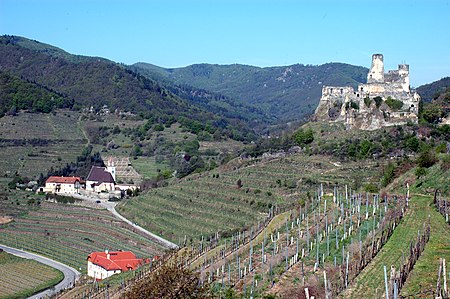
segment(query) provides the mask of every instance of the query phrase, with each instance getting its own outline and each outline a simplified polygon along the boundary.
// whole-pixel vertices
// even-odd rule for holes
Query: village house
[[[80,177],[66,177],[54,176],[50,176],[45,183],[45,187],[40,189],[41,192],[53,193],[76,194],[80,191],[82,183],[83,183]]]
[[[97,280],[101,280],[111,276],[115,274],[131,270],[135,270],[143,263],[143,259],[138,259],[132,252],[128,251],[110,251],[106,250],[103,252],[94,252],[89,255],[87,259],[88,263],[88,276],[95,278]]]
[[[90,171],[86,180],[86,182],[82,181],[80,177],[64,177],[52,176],[48,178],[44,187],[38,188],[39,192],[66,194],[80,194],[92,196],[96,195],[104,199],[113,196],[120,198],[124,196],[128,190],[133,191],[140,188],[136,185],[132,184],[116,184],[116,168],[112,156],[108,161],[106,167],[93,166]]]

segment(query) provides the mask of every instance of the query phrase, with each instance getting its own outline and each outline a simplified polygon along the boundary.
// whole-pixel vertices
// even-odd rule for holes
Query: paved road
[[[80,272],[72,268],[61,263],[39,255],[13,248],[0,244],[0,248],[6,252],[20,257],[28,259],[32,259],[52,267],[61,271],[64,275],[64,279],[59,283],[57,285],[42,292],[34,295],[28,298],[44,298],[49,297],[57,293],[62,290],[73,286],[80,276]]]
[[[110,202],[106,202],[102,204],[118,218],[131,225],[135,228],[155,239],[160,243],[170,248],[175,249],[179,247],[175,244],[157,235],[150,232],[142,227],[137,225],[118,213],[115,209],[115,204],[110,205]]]
[[[97,204],[105,208],[111,212],[114,216],[131,225],[138,230],[146,234],[159,243],[166,247],[174,249],[178,248],[178,245],[167,240],[155,234],[136,224],[126,218],[120,214],[115,210],[116,202],[111,202],[102,200]],[[79,194],[71,194],[70,196],[95,203],[99,200],[98,199],[86,196]]]

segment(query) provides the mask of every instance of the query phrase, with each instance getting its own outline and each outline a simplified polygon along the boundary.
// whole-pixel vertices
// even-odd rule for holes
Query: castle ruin
[[[315,119],[321,121],[340,122],[344,122],[347,128],[358,128],[364,130],[374,130],[386,126],[403,125],[409,122],[414,123],[418,123],[418,110],[420,99],[418,93],[410,89],[409,69],[409,65],[405,64],[400,64],[397,70],[389,70],[386,74],[384,71],[384,59],[382,54],[374,54],[372,57],[372,64],[367,76],[367,84],[359,84],[357,90],[349,86],[342,87],[330,86],[323,86],[321,99],[315,113]]]

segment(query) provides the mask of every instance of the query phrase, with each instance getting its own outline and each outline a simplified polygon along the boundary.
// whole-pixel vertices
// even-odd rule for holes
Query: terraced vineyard
[[[269,224],[260,234],[250,241],[243,242],[242,234],[235,234],[232,239],[217,255],[197,258],[201,263],[191,264],[194,268],[200,270],[204,279],[216,283],[216,287],[221,293],[227,288],[223,285],[232,287],[244,296],[261,296],[266,292],[278,294],[285,298],[297,297],[303,290],[299,285],[305,285],[311,287],[311,294],[322,298],[323,293],[313,286],[320,285],[317,270],[327,270],[329,275],[330,293],[336,294],[356,275],[361,264],[367,263],[386,239],[401,215],[405,202],[400,200],[392,199],[381,200],[377,197],[363,197],[356,195],[350,196],[320,197],[299,210],[294,210],[287,214],[283,214],[275,226]],[[333,275],[337,272],[334,268],[343,269],[346,274],[345,278]],[[345,264],[352,266],[345,272]]]
[[[35,252],[59,261],[82,271],[86,271],[86,256],[93,251],[112,250],[132,250],[137,256],[146,258],[161,254],[163,250],[161,246],[148,239],[129,225],[113,217],[109,211],[70,205],[42,202],[40,208],[19,217],[13,222],[0,228],[0,234],[1,242],[9,246]]]
[[[439,257],[450,257],[450,232],[446,226],[444,219],[430,205],[432,201],[431,197],[417,196],[413,196],[410,203],[410,207],[403,220],[397,228],[388,242],[370,264],[362,271],[353,284],[342,296],[342,298],[361,298],[362,295],[366,298],[380,298],[384,293],[384,281],[383,266],[399,268],[403,258],[409,253],[410,242],[417,238],[418,231],[423,230],[423,224],[427,222],[430,216],[431,234],[430,240],[413,271],[409,277],[406,284],[402,290],[402,295],[409,295],[417,293],[420,289],[425,290],[429,290],[435,287],[437,277],[435,273],[439,265]]]
[[[140,156],[142,157],[137,157],[137,159],[133,159],[130,161],[132,165],[132,166],[143,178],[148,179],[156,177],[158,174],[158,168],[160,171],[164,171],[169,169],[169,165],[167,163],[163,162],[157,163],[155,157],[146,157]]]
[[[0,298],[24,298],[56,284],[63,279],[63,273],[55,269],[32,260],[20,258],[5,252],[0,252]]]
[[[121,214],[142,226],[176,243],[182,241],[185,237],[200,240],[201,236],[209,236],[218,232],[229,235],[233,231],[248,227],[264,219],[270,207],[276,206],[282,209],[286,209],[297,203],[322,182],[326,184],[340,184],[350,181],[352,177],[358,176],[367,182],[372,181],[377,170],[375,165],[370,164],[363,166],[359,164],[348,163],[345,167],[334,164],[325,157],[316,157],[299,154],[271,160],[245,160],[203,174],[186,178],[167,187],[155,189],[139,197],[130,199],[119,205],[118,210]]]
[[[428,290],[434,290],[436,286],[437,276],[437,270],[439,266],[439,258],[443,258],[450,259],[450,226],[445,221],[445,216],[439,214],[431,204],[432,198],[428,196],[416,196],[413,202],[417,218],[424,218],[430,216],[431,232],[430,239],[424,251],[415,266],[402,290],[401,294],[405,296],[417,294],[419,291]]]
[[[80,155],[86,143],[84,136],[77,124],[78,113],[69,111],[58,111],[55,115],[51,114],[41,114],[21,113],[17,116],[5,116],[0,119],[0,162],[0,175],[12,176],[16,171],[23,176],[31,178],[35,178],[39,177],[40,173],[46,174],[51,167],[57,169],[71,162],[76,162],[76,157]]]

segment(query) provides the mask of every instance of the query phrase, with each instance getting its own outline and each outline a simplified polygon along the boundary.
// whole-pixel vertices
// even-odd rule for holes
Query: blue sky
[[[74,54],[104,57],[119,62],[130,64],[140,61],[151,63],[165,67],[178,67],[201,62],[223,64],[238,63],[261,66],[288,65],[297,63],[310,64],[321,64],[329,62],[341,62],[369,67],[372,53],[384,53],[385,69],[396,69],[399,63],[410,63],[411,83],[415,86],[431,82],[450,75],[450,1],[427,0],[415,1],[336,0],[332,1],[270,0],[143,0],[139,1],[61,0],[0,0],[0,34],[18,35],[54,45]]]

